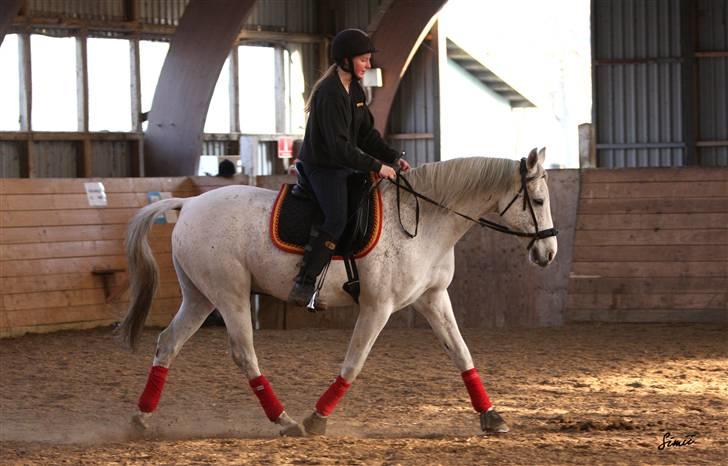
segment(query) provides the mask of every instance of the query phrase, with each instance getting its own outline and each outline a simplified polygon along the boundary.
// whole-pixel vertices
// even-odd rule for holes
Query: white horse
[[[182,305],[168,327],[159,335],[153,366],[132,422],[143,429],[156,406],[170,365],[186,341],[197,331],[214,307],[218,309],[226,324],[234,361],[247,377],[269,420],[281,426],[281,435],[315,435],[325,433],[326,420],[351,383],[357,378],[378,335],[394,312],[410,305],[424,316],[461,373],[476,412],[480,413],[481,429],[487,432],[507,432],[508,426],[494,410],[456,323],[447,290],[454,273],[454,245],[474,224],[468,220],[432,203],[422,203],[419,233],[414,239],[405,234],[397,219],[396,187],[390,183],[382,183],[383,225],[379,244],[357,264],[362,282],[358,317],[339,376],[320,398],[313,413],[300,424],[289,417],[259,368],[253,344],[249,297],[254,290],[285,300],[290,290],[300,257],[277,249],[269,238],[269,218],[277,192],[250,186],[227,186],[192,198],[163,200],[142,208],[130,222],[127,241],[131,298],[129,313],[119,328],[122,336],[133,349],[149,311],[158,281],[158,268],[145,237],[155,217],[170,209],[182,209],[172,235],[173,260],[182,293]],[[468,158],[428,164],[412,170],[407,176],[414,190],[471,218],[502,211],[501,219],[510,229],[533,236],[527,257],[542,268],[552,262],[557,252],[556,232],[541,234],[553,227],[544,164],[545,149],[534,150],[520,162],[506,159]],[[347,278],[341,261],[332,261],[321,296],[331,307],[353,305],[353,300],[341,287]],[[405,225],[414,225],[414,196],[402,191],[402,217]]]

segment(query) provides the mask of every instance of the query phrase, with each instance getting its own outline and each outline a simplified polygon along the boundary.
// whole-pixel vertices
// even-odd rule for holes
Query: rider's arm
[[[379,132],[374,126],[374,120],[372,115],[368,108],[366,108],[366,114],[359,132],[359,146],[368,153],[389,164],[393,164],[400,156],[400,152],[392,148],[384,141]]]
[[[349,140],[349,128],[352,117],[345,97],[330,93],[324,93],[320,89],[317,96],[315,115],[328,153],[332,156],[338,157],[337,162],[353,169],[365,172],[372,171],[379,172],[381,168],[381,162],[363,152]]]

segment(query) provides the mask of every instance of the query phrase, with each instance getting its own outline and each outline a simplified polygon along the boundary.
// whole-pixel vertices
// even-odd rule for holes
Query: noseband
[[[526,185],[535,178],[528,178],[526,159],[522,157],[519,168],[521,180],[521,187],[514,197],[504,209],[500,213],[501,218],[515,202],[519,196],[523,193],[523,210],[529,209],[535,228],[535,233],[513,230],[508,227],[488,220],[481,217],[477,220],[469,216],[456,211],[434,200],[415,191],[407,179],[402,176],[398,169],[396,181],[389,180],[397,186],[397,207],[400,224],[405,233],[413,239],[417,234],[420,214],[420,210],[418,197],[430,203],[447,210],[461,217],[485,227],[489,228],[502,233],[523,237],[527,237],[532,239],[527,246],[527,250],[531,249],[535,243],[535,241],[558,235],[558,231],[555,227],[544,230],[539,230],[539,226]],[[414,195],[416,200],[415,223],[415,232],[411,233],[405,228],[402,222],[400,208],[400,190],[402,189]]]

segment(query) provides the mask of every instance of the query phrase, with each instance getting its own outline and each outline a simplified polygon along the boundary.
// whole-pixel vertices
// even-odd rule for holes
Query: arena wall
[[[523,241],[475,226],[456,247],[456,274],[449,290],[458,322],[465,327],[543,326],[585,322],[728,322],[728,169],[718,168],[551,170],[549,179],[553,219],[560,232],[558,257],[550,267],[542,269],[528,263]],[[48,179],[2,179],[0,188],[0,336],[107,325],[119,320],[126,311],[126,267],[122,241],[128,220],[135,211],[148,203],[147,193],[154,191],[184,198],[230,183],[247,184],[248,178],[182,177],[168,178]],[[268,297],[258,297],[260,328],[352,328],[356,318],[355,306],[312,314]],[[148,323],[157,326],[165,325],[180,305],[179,290],[171,263],[170,246],[172,223],[155,226],[149,238],[161,268],[162,283]],[[83,183],[100,180],[106,188],[108,207],[89,207]],[[389,325],[399,327],[424,327],[428,324],[409,308],[395,315]],[[257,177],[252,183],[275,190],[291,176]]]
[[[565,322],[728,322],[728,168],[678,168],[592,169],[583,171],[568,301],[564,312]]]
[[[189,197],[231,181],[212,177],[181,177],[174,178],[41,179],[4,179],[0,181],[0,336],[11,336],[31,332],[44,332],[70,328],[85,328],[112,324],[124,315],[128,303],[126,293],[126,263],[123,247],[126,224],[136,210],[148,203],[148,192],[154,192],[179,197]],[[161,284],[148,321],[152,325],[165,325],[180,305],[180,293],[170,256],[170,240],[173,224],[158,224],[152,229],[149,239],[160,267]],[[100,181],[104,185],[108,202],[107,207],[91,207],[83,183]],[[235,181],[246,184],[247,178],[239,177]]]

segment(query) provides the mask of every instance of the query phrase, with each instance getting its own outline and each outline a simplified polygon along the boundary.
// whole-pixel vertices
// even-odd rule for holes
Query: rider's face
[[[371,68],[371,53],[365,53],[367,54],[360,55],[353,57],[353,65],[354,73],[359,79],[363,78],[366,70]]]

